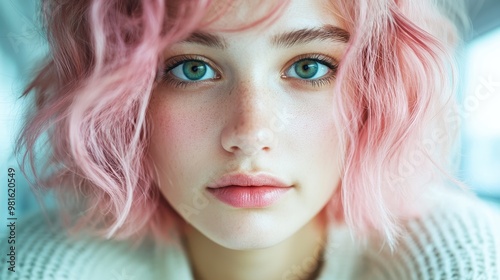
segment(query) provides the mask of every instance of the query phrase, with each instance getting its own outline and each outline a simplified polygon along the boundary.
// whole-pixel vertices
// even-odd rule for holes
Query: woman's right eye
[[[205,62],[200,60],[185,60],[169,70],[170,71],[166,71],[180,80],[189,82],[209,80],[216,79],[218,76],[214,69]]]

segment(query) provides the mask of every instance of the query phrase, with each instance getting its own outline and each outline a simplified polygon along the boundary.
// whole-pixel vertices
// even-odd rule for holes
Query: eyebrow
[[[341,28],[331,25],[325,25],[315,28],[307,28],[286,32],[273,36],[271,40],[272,45],[279,47],[283,47],[288,48],[300,44],[304,44],[316,40],[324,41],[325,40],[329,40],[334,42],[347,43],[350,36],[349,32]],[[224,37],[211,33],[200,31],[195,31],[188,37],[180,42],[183,43],[194,43],[210,47],[213,47],[221,49],[227,49],[228,44]]]
[[[287,32],[273,36],[272,41],[273,45],[280,47],[291,47],[295,45],[307,43],[314,40],[318,40],[322,41],[326,40],[330,40],[334,42],[347,43],[349,39],[350,35],[347,31],[341,28],[331,25],[325,25],[318,28],[308,28]]]
[[[189,37],[181,41],[181,43],[185,42],[194,43],[207,46],[209,47],[213,47],[223,49],[227,48],[227,44],[226,40],[222,37],[221,36],[205,32],[199,31],[197,31],[192,33]]]

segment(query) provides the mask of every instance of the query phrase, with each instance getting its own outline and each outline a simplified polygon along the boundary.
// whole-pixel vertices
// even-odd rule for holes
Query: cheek
[[[166,163],[182,163],[182,158],[189,158],[191,154],[195,153],[201,149],[207,144],[202,140],[207,139],[207,134],[210,123],[206,121],[210,119],[205,111],[199,108],[191,109],[194,106],[187,104],[180,104],[175,100],[168,100],[165,98],[157,98],[152,100],[152,104],[150,107],[149,113],[152,126],[150,153],[155,162]]]
[[[339,158],[342,153],[342,150],[339,146],[338,136],[338,132],[334,124],[334,121],[331,112],[331,108],[327,111],[325,110],[323,115],[316,116],[315,125],[316,123],[314,134],[312,137],[316,141],[317,145],[317,152],[321,154],[323,159],[327,161],[332,161],[336,162]]]
[[[341,164],[344,151],[338,140],[338,133],[332,112],[332,106],[325,106],[330,102],[326,102],[321,105],[316,103],[315,109],[310,108],[302,115],[308,117],[297,121],[299,128],[297,135],[296,150],[302,150],[302,157],[299,162],[302,169],[302,173],[307,181],[308,190],[306,192],[317,201],[318,197],[324,197],[328,199],[337,186],[341,175]]]
[[[296,113],[296,117],[293,124],[296,126],[295,137],[296,140],[294,149],[307,151],[314,162],[323,162],[330,165],[344,153],[339,145],[338,137],[339,133],[334,119],[332,102],[331,98],[326,94],[324,95],[328,98],[321,99],[309,104]]]
[[[161,97],[152,101],[149,110],[149,114],[151,125],[151,136],[149,149],[149,153],[156,167],[158,179],[158,185],[164,193],[169,193],[167,199],[182,195],[180,191],[187,188],[179,188],[175,186],[184,186],[191,185],[192,182],[186,182],[187,178],[192,178],[187,174],[191,174],[201,167],[196,165],[196,159],[203,151],[207,151],[210,145],[209,138],[206,134],[208,130],[208,124],[204,120],[208,119],[203,110],[192,110],[190,106],[178,104],[174,101],[161,100]]]

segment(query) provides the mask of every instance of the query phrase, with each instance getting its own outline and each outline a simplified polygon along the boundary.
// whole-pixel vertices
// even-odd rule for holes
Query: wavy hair
[[[456,48],[460,43],[460,32],[467,29],[468,23],[463,4],[458,1],[454,8],[445,1],[336,1],[336,10],[342,22],[353,35],[338,76],[337,93],[334,111],[342,141],[346,146],[341,186],[329,206],[330,212],[339,217],[363,236],[373,230],[385,237],[389,245],[394,245],[400,232],[403,219],[424,213],[430,188],[439,189],[448,181],[461,187],[465,186],[451,175],[452,164],[450,155],[457,135],[459,123],[456,114],[457,66],[453,56]]]
[[[77,218],[74,229],[84,227],[108,238],[140,238],[151,233],[161,240],[169,230],[175,227],[178,217],[160,193],[155,183],[154,167],[147,153],[150,130],[147,109],[162,50],[187,36],[206,22],[202,22],[207,10],[221,11],[208,21],[215,20],[231,7],[225,4],[219,10],[211,1],[119,0],[87,0],[81,1],[43,0],[42,13],[50,46],[50,54],[42,68],[24,91],[23,96],[34,94],[36,101],[18,139],[16,153],[21,154],[21,166],[30,166],[35,178],[33,184],[37,190],[56,190],[64,210],[75,209]],[[390,0],[350,0],[334,2],[335,12],[351,35],[347,52],[341,63],[336,85],[336,108],[331,109],[336,116],[340,139],[346,146],[341,186],[328,206],[333,218],[346,222],[360,233],[376,230],[392,244],[400,232],[400,221],[418,205],[411,204],[425,189],[425,180],[435,178],[437,165],[445,172],[446,164],[440,164],[447,156],[454,130],[446,116],[454,106],[455,66],[452,56],[454,46],[459,40],[455,26],[443,8],[430,1]],[[264,15],[252,22],[256,24],[274,16],[287,2],[279,0],[277,5],[267,7]]]

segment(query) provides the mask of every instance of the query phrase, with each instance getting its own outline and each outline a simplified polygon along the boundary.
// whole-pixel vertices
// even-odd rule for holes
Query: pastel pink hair
[[[22,166],[31,166],[37,189],[55,190],[66,210],[75,209],[77,217],[76,228],[87,227],[102,236],[120,238],[142,237],[151,233],[161,240],[174,227],[178,218],[156,187],[153,164],[147,153],[150,127],[147,110],[162,50],[171,44],[184,38],[203,24],[202,20],[212,1],[167,1],[163,0],[133,1],[116,0],[56,1],[44,0],[42,8],[51,51],[47,61],[22,95],[34,92],[36,102],[20,136],[16,151],[22,155]],[[455,73],[452,50],[458,39],[456,29],[450,18],[431,1],[350,0],[333,2],[333,11],[351,35],[347,52],[342,60],[335,87],[336,100],[331,112],[337,116],[340,141],[346,146],[341,185],[327,208],[335,219],[346,222],[360,234],[375,230],[392,244],[400,232],[400,222],[417,208],[418,194],[427,192],[427,182],[438,179],[436,167],[445,172],[448,166],[442,163],[447,157],[455,126],[450,126],[447,115],[454,107]],[[283,4],[271,6],[271,12],[253,23],[256,24],[283,8]],[[443,136],[432,143],[436,130]],[[407,162],[417,154],[419,162]]]

